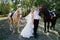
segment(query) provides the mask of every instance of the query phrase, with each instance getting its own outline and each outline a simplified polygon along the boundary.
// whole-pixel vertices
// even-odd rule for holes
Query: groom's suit
[[[34,37],[38,36],[37,35],[37,30],[39,22],[39,17],[40,19],[39,15],[39,11],[37,10],[35,10],[34,13]]]

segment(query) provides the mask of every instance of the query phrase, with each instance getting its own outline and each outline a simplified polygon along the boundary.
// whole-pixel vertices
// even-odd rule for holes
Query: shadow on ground
[[[9,25],[7,21],[7,19],[4,20],[0,20],[0,40],[59,40],[58,37],[59,35],[57,31],[50,31],[49,33],[45,33],[43,31],[44,30],[44,27],[43,27],[43,21],[41,21],[37,32],[38,33],[38,36],[37,39],[34,38],[34,37],[32,37],[28,39],[28,38],[24,38],[20,36],[20,34],[19,33],[12,34],[12,32],[9,30]],[[22,20],[21,27],[20,27],[20,32],[24,28],[25,24],[26,24],[24,19]],[[60,25],[60,24],[59,24],[60,23],[58,19],[57,24],[56,26],[58,26],[58,24]],[[56,27],[56,30],[57,30],[57,28],[59,28],[59,27]],[[24,22],[23,21],[24,21]],[[58,22],[59,22],[59,23]]]
[[[9,34],[10,36],[9,25],[7,21],[6,22],[7,19],[3,20],[0,20],[0,40],[2,40],[8,36]]]

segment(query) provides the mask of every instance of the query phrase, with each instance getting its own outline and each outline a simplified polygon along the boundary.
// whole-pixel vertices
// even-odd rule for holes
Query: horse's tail
[[[12,21],[12,25],[13,23],[13,19],[11,15],[13,14],[11,13],[9,13],[8,16],[8,22]]]

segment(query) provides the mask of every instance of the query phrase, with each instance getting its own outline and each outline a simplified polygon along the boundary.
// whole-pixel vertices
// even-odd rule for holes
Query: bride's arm
[[[32,24],[34,24],[34,11],[32,11]]]

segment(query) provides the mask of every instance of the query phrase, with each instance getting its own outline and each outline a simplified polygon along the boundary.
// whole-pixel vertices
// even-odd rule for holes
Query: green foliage
[[[23,13],[22,11],[23,14],[22,15],[23,17],[27,16],[30,12],[31,11],[26,8],[24,8],[22,9]]]
[[[18,6],[25,10],[24,12],[23,10],[23,15],[25,15],[25,11],[26,11],[26,15],[30,12],[27,10],[30,10],[34,5],[35,7],[35,5],[39,7],[43,4],[50,10],[54,10],[59,17],[60,15],[60,1],[58,0],[15,0],[15,3],[14,0],[10,1],[12,2],[12,5],[8,4],[10,3],[7,4],[1,3],[0,6],[1,7],[0,10],[1,12],[2,10],[3,14],[6,14],[12,11],[13,10],[15,10],[19,7],[16,5],[20,4],[22,4]],[[7,1],[5,2],[7,3]]]
[[[12,7],[8,4],[6,4],[2,3],[1,5],[1,9],[0,10],[4,16],[5,15],[7,14],[12,10],[10,8]]]

